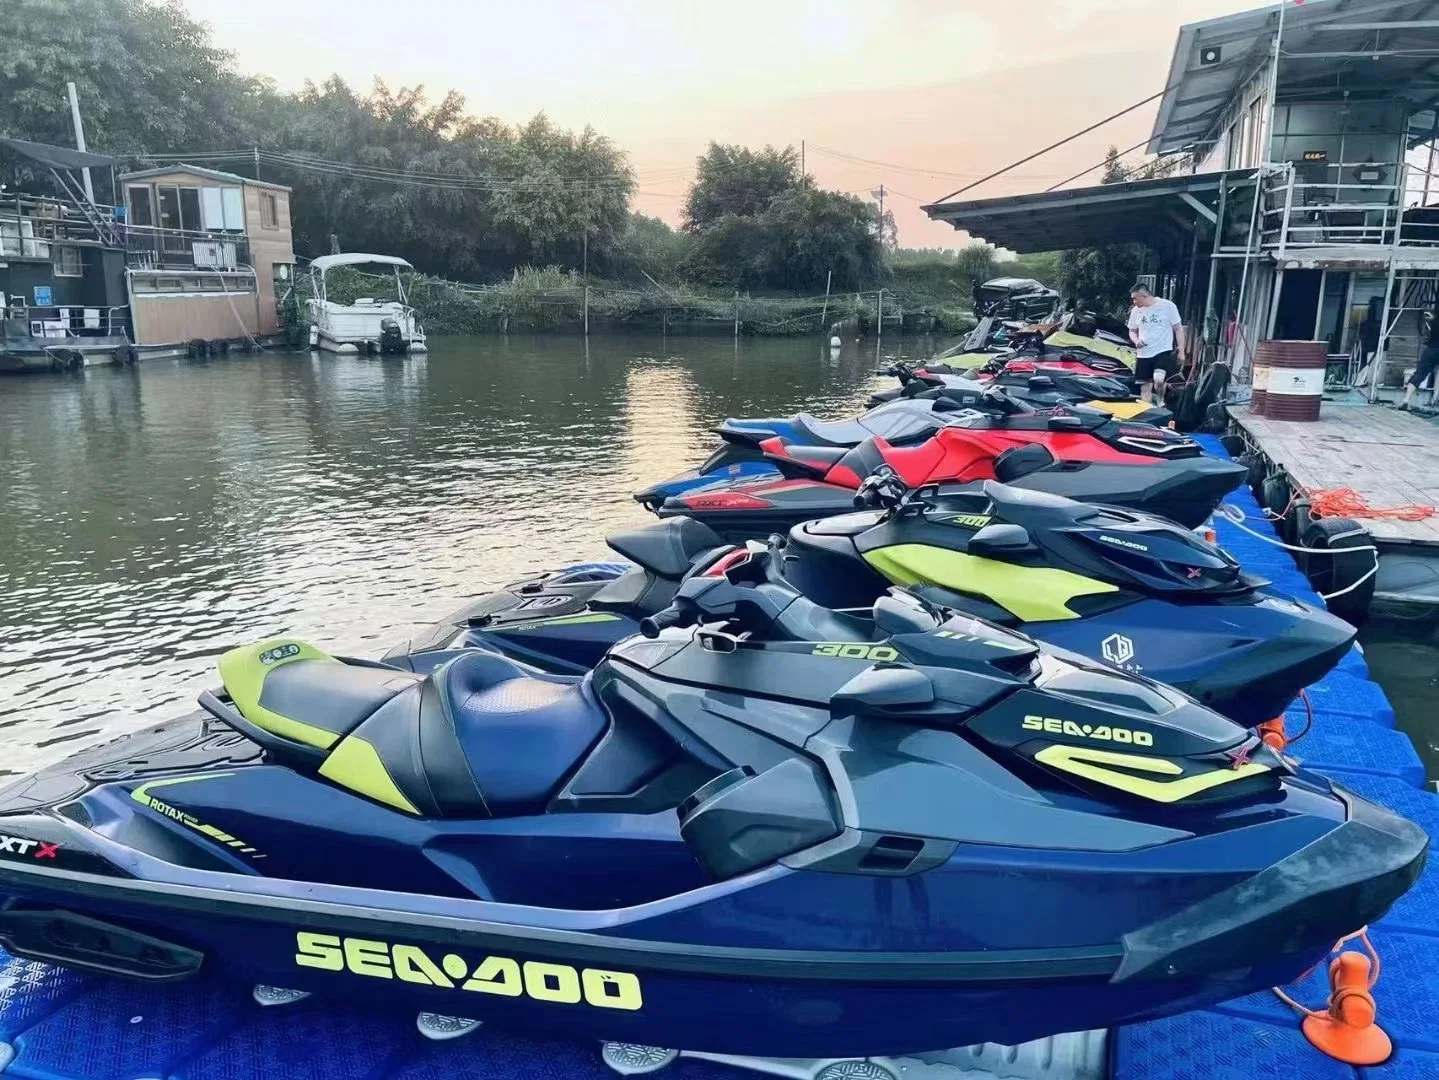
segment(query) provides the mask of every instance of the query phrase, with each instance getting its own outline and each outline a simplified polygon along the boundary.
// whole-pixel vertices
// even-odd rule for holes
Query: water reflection
[[[848,343],[834,355],[824,341],[619,337],[495,338],[437,340],[428,358],[398,359],[296,355],[146,363],[136,370],[95,369],[74,377],[8,379],[0,387],[0,772],[26,771],[71,749],[67,745],[158,719],[213,682],[213,656],[238,642],[280,632],[302,634],[341,652],[373,655],[473,594],[547,566],[599,555],[606,532],[647,518],[628,497],[641,485],[692,464],[711,448],[710,427],[727,416],[783,414],[801,409],[839,416],[855,409],[873,379],[873,347]],[[927,343],[886,341],[885,355],[924,354]]]

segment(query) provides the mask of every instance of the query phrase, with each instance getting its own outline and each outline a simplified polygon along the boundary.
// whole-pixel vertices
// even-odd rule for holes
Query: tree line
[[[333,247],[400,254],[428,273],[462,281],[493,281],[524,267],[560,267],[631,281],[658,280],[764,292],[852,290],[883,284],[902,268],[886,264],[895,233],[863,198],[819,188],[801,169],[794,150],[712,144],[699,159],[679,230],[629,209],[637,178],[624,150],[589,127],[576,132],[555,126],[543,113],[520,125],[472,115],[456,91],[435,102],[420,87],[393,89],[379,80],[364,94],[337,76],[284,93],[269,78],[247,74],[175,0],[5,0],[0,13],[0,131],[17,137],[71,146],[72,136],[65,83],[77,83],[90,147],[137,166],[176,159],[254,176],[257,153],[264,179],[294,188],[291,210],[296,250],[304,258],[326,253]],[[991,253],[930,258],[930,271],[967,290],[971,273],[994,268]],[[6,162],[13,182],[32,180],[18,162]]]

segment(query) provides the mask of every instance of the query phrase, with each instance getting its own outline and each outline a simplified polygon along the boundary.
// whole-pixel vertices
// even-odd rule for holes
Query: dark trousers
[[[1439,345],[1432,344],[1425,347],[1420,356],[1418,364],[1413,374],[1409,380],[1409,384],[1417,389],[1428,379],[1432,376],[1439,365]]]

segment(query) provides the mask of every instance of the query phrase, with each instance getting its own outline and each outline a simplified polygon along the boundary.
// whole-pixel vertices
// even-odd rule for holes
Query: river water
[[[708,429],[727,416],[853,413],[876,382],[874,345],[846,344],[836,357],[817,341],[606,336],[438,339],[427,358],[395,359],[276,354],[205,361],[154,361],[130,370],[96,368],[74,376],[13,378],[0,382],[0,773],[28,771],[81,745],[188,708],[197,692],[214,684],[214,657],[232,645],[280,633],[299,634],[332,651],[373,656],[457,607],[463,599],[544,568],[603,556],[606,533],[652,519],[629,498],[633,490],[701,461],[715,441]],[[1392,676],[1397,708],[1417,716],[1434,693],[1435,642],[1377,636],[1370,664]],[[911,340],[885,346],[885,356],[928,355],[931,342]],[[1427,685],[1407,677],[1428,670]]]
[[[0,773],[27,771],[84,743],[168,716],[214,682],[214,657],[234,644],[280,633],[299,634],[333,651],[372,656],[457,607],[462,599],[544,568],[605,556],[605,534],[652,518],[629,498],[634,490],[703,460],[715,441],[709,429],[727,416],[781,415],[804,409],[839,417],[856,410],[875,380],[875,347],[846,344],[836,357],[820,341],[683,337],[567,337],[437,339],[429,356],[403,359],[274,354],[203,361],[148,361],[131,370],[96,368],[77,375],[9,378],[0,383]],[[893,357],[931,344],[913,340],[884,348]]]

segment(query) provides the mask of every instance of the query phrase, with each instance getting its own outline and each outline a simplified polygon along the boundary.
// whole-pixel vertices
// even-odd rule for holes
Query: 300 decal
[[[815,646],[811,655],[815,655],[853,659],[865,659],[884,662],[896,660],[899,655],[897,650],[889,646],[852,643],[823,643]]]
[[[569,965],[532,961],[520,962],[505,956],[488,955],[472,967],[464,957],[449,952],[437,962],[420,947],[307,932],[297,932],[295,962],[299,966],[384,979],[395,979],[416,984],[564,1004],[586,1003],[594,1007],[634,1011],[642,1008],[643,1001],[639,978],[631,973],[593,969],[577,969]]]
[[[1117,743],[1146,747],[1153,746],[1154,740],[1152,733],[1144,731],[1127,729],[1105,725],[1082,725],[1072,721],[1029,715],[1024,717],[1022,724],[1023,729]]]

